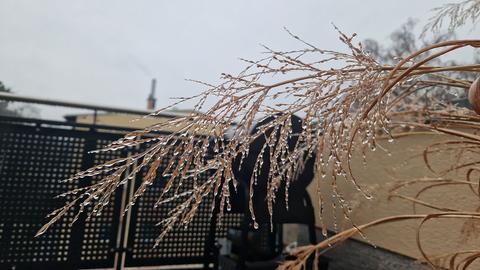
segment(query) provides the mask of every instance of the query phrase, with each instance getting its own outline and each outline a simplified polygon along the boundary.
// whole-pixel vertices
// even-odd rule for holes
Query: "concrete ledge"
[[[364,243],[354,239],[350,239],[342,243],[323,254],[323,255],[329,259],[329,270],[374,270],[388,270],[392,269],[399,270],[421,270],[432,269],[427,265],[421,263],[413,258],[396,253],[390,251],[382,248],[376,248],[371,245]],[[317,237],[320,241],[326,238],[317,230]]]

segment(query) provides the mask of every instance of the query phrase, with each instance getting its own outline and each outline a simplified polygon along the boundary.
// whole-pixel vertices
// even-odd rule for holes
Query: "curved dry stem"
[[[337,244],[355,235],[361,230],[380,225],[407,220],[421,220],[416,236],[417,245],[423,257],[432,267],[435,267],[431,259],[425,252],[421,244],[420,231],[425,222],[432,219],[457,218],[461,218],[480,219],[480,213],[474,212],[441,212],[443,213],[430,214],[400,215],[383,218],[372,221],[368,223],[357,226],[357,228],[352,228],[341,232],[315,245],[306,246],[298,248],[293,254],[297,260],[285,261],[278,269],[305,269],[306,262],[310,256],[331,248]]]

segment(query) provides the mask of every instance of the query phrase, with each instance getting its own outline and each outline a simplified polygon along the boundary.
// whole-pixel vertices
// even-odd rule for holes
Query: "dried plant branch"
[[[435,171],[428,156],[439,151],[449,151],[453,145],[460,151],[457,161],[449,170],[470,168],[465,180],[421,180],[428,185],[413,197],[392,193],[392,196],[444,212],[421,215],[408,215],[385,218],[344,231],[317,245],[299,249],[296,253],[298,261],[286,262],[282,267],[286,269],[304,268],[306,258],[314,253],[317,259],[319,252],[371,226],[407,219],[422,219],[417,236],[418,245],[428,263],[432,263],[420,245],[420,227],[430,219],[451,218],[480,218],[480,213],[438,206],[420,199],[422,193],[441,185],[468,185],[475,194],[480,194],[478,184],[471,179],[480,160],[466,161],[461,158],[467,153],[479,153],[480,137],[480,118],[467,109],[460,110],[435,98],[435,92],[457,88],[464,91],[472,82],[451,75],[457,73],[479,73],[480,65],[464,65],[436,66],[432,64],[438,58],[465,47],[480,48],[480,40],[457,40],[440,42],[421,49],[406,57],[393,66],[380,64],[366,52],[361,43],[354,43],[355,34],[350,36],[338,31],[341,40],[345,46],[345,51],[322,50],[288,32],[307,48],[293,51],[279,51],[266,47],[265,57],[257,61],[243,60],[248,66],[237,75],[222,74],[223,82],[216,86],[200,83],[209,89],[195,96],[179,98],[177,102],[152,114],[156,115],[176,105],[188,102],[196,103],[191,114],[130,133],[99,151],[114,151],[129,147],[143,147],[143,151],[98,165],[72,176],[68,181],[79,181],[84,178],[97,177],[102,178],[96,184],[61,194],[71,198],[64,207],[54,211],[50,220],[37,234],[42,234],[68,211],[87,212],[88,216],[100,214],[117,188],[136,179],[142,170],[146,172],[126,211],[133,205],[155,181],[164,181],[164,186],[154,207],[161,207],[168,202],[175,201],[178,205],[169,212],[169,217],[158,222],[162,229],[156,244],[176,226],[188,226],[205,197],[212,196],[218,199],[220,216],[231,207],[230,196],[241,180],[249,184],[249,210],[254,228],[259,226],[253,205],[254,189],[264,165],[263,157],[267,156],[269,161],[266,198],[270,219],[280,186],[289,187],[309,157],[315,157],[315,168],[319,175],[332,186],[332,193],[326,194],[319,188],[319,207],[323,210],[326,196],[330,196],[333,207],[340,206],[347,220],[351,211],[348,200],[343,197],[338,181],[347,181],[368,199],[372,197],[352,170],[353,153],[361,153],[365,160],[366,151],[376,151],[379,137],[386,136],[389,142],[394,142],[398,130],[410,129],[406,135],[427,131],[454,136],[459,140],[428,147],[423,154],[426,165],[431,171]],[[457,254],[452,260],[455,265],[469,266],[479,253],[469,253],[468,257],[457,260]],[[243,169],[250,172],[249,179],[239,179],[238,172]],[[178,129],[170,135],[160,134],[166,127]],[[301,117],[300,129],[294,128],[296,114]],[[193,187],[183,192],[179,187],[187,183]],[[261,125],[257,125],[258,120],[264,118],[272,120]],[[260,146],[251,146],[259,140],[263,142]],[[412,180],[408,185],[415,185],[419,180]],[[214,199],[211,206],[212,212],[216,206]],[[206,174],[208,178],[203,181],[200,176]],[[284,200],[288,206],[288,191]],[[170,160],[164,160],[169,155],[175,156]]]
[[[422,32],[421,36],[425,36],[427,32],[432,31],[438,33],[443,26],[445,20],[448,20],[448,29],[451,33],[456,29],[464,25],[469,21],[473,24],[477,21],[476,20],[480,14],[480,1],[476,0],[465,0],[458,3],[449,3],[444,5],[440,7],[434,8],[435,15],[429,19],[429,22],[425,26]]]
[[[309,257],[320,252],[331,248],[360,232],[372,227],[384,224],[407,220],[421,220],[420,225],[417,230],[416,236],[417,246],[428,263],[434,267],[434,264],[424,250],[421,244],[421,228],[426,222],[432,219],[456,218],[480,219],[480,213],[476,212],[440,212],[442,213],[431,214],[399,215],[378,219],[341,232],[315,245],[311,245],[298,248],[293,254],[298,259],[284,262],[278,269],[305,269],[306,264]],[[478,255],[478,250],[474,253]]]
[[[266,143],[260,152],[268,151],[272,161],[268,180],[269,186],[268,197],[273,199],[280,184],[289,184],[305,157],[314,154],[317,158],[316,167],[322,175],[330,174],[335,188],[338,177],[350,182],[367,197],[371,197],[359,184],[352,171],[350,163],[353,152],[358,148],[364,153],[367,145],[373,152],[376,147],[376,137],[379,129],[391,137],[390,128],[403,123],[391,122],[392,113],[406,111],[406,105],[396,101],[392,104],[393,90],[398,86],[410,85],[422,80],[429,74],[451,70],[462,72],[478,72],[480,65],[441,67],[432,67],[425,65],[432,59],[466,46],[480,47],[480,40],[463,40],[442,42],[423,49],[407,57],[394,67],[380,65],[363,52],[361,44],[354,45],[353,38],[339,32],[350,53],[337,52],[312,48],[291,52],[268,51],[269,56],[260,61],[255,61],[237,76],[223,74],[225,82],[190,99],[198,99],[194,111],[200,111],[208,98],[218,98],[217,102],[204,113],[196,113],[128,134],[124,138],[109,145],[105,150],[113,150],[151,143],[145,151],[99,165],[72,177],[70,181],[108,173],[107,177],[89,189],[77,190],[79,198],[84,199],[79,208],[81,213],[90,203],[96,212],[101,212],[106,199],[122,184],[130,181],[146,166],[148,172],[130,204],[135,202],[155,179],[157,172],[167,179],[165,188],[159,196],[157,207],[174,198],[184,199],[172,213],[170,218],[162,222],[166,232],[171,230],[175,224],[186,225],[191,221],[203,198],[212,192],[221,199],[221,205],[229,205],[229,184],[236,185],[235,170],[232,166],[233,161],[240,157],[241,166],[252,142],[260,137],[265,137]],[[420,123],[427,115],[410,116],[408,124],[447,133],[459,133],[442,129],[438,115],[435,126]],[[174,185],[180,185],[184,181],[194,181],[193,189],[183,194],[173,193],[172,198],[164,198]],[[303,115],[302,133],[292,135],[291,120],[293,114]],[[249,134],[256,120],[261,116],[275,119],[253,134]],[[176,157],[159,173],[159,165],[167,153],[172,153]],[[180,127],[178,132],[168,135],[154,135],[167,126]],[[251,185],[257,181],[255,172],[261,167],[261,155],[258,155],[252,174]],[[207,181],[199,183],[198,178],[201,173],[214,170]],[[267,74],[286,78],[273,83],[266,83]],[[438,49],[442,50],[429,55],[418,62],[408,64],[423,54]],[[293,136],[297,136],[297,142],[293,149],[288,148],[287,139]],[[308,54],[324,60],[309,62],[302,59]],[[336,65],[343,62],[343,68],[324,68],[329,61]],[[342,208],[346,207],[346,201],[338,195],[337,202]],[[291,77],[299,71],[311,73],[303,76]],[[472,134],[463,134],[467,139],[478,139]],[[226,140],[225,135],[228,130],[232,130],[230,139]],[[251,216],[255,219],[254,209],[250,208]],[[57,220],[56,216],[44,229]],[[361,137],[361,143],[357,144],[357,137]],[[71,204],[66,204],[67,209],[73,208]],[[208,131],[205,127],[216,127]],[[275,132],[265,133],[273,128]],[[284,112],[279,117],[278,111]]]

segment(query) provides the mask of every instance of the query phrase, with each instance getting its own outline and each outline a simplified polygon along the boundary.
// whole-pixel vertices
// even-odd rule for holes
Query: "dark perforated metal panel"
[[[114,251],[116,244],[116,239],[118,231],[119,218],[120,212],[119,208],[121,201],[121,190],[112,195],[107,206],[105,206],[99,215],[92,215],[89,219],[84,221],[84,227],[80,258],[82,265],[91,265],[93,260],[95,267],[109,267],[113,266],[114,256]],[[125,155],[125,151],[122,152],[119,151],[115,152],[101,152],[93,154],[93,164],[101,164],[107,161],[118,158]],[[112,142],[112,135],[108,136],[100,133],[95,141],[94,149],[100,149]],[[91,184],[94,184],[104,176],[100,175],[91,179]]]
[[[163,180],[159,178],[133,208],[130,223],[120,226],[119,222],[122,206],[122,196],[126,196],[127,189],[119,188],[112,197],[108,206],[104,208],[100,216],[94,216],[89,220],[85,220],[86,215],[82,215],[74,226],[69,226],[74,214],[67,214],[63,220],[55,225],[42,236],[34,238],[35,232],[48,220],[44,217],[53,210],[64,205],[65,198],[54,198],[54,196],[72,189],[94,183],[98,178],[82,180],[78,182],[59,182],[80,170],[84,170],[95,164],[125,155],[134,150],[129,148],[123,152],[88,154],[90,150],[98,149],[120,136],[120,133],[109,133],[69,128],[63,123],[43,122],[36,120],[24,123],[20,120],[15,120],[15,124],[2,122],[0,117],[0,269],[69,269],[114,267],[115,252],[126,252],[125,262],[126,266],[162,265],[212,262],[216,259],[208,251],[213,250],[213,237],[224,237],[228,228],[232,226],[238,227],[243,219],[241,214],[226,213],[221,225],[211,223],[210,216],[211,198],[206,198],[192,223],[186,228],[178,228],[171,232],[157,248],[152,249],[154,242],[161,229],[155,225],[167,216],[167,212],[173,208],[176,202],[167,203],[161,209],[153,209],[153,205],[156,201],[164,184]],[[125,233],[118,228],[129,229],[127,250],[117,249],[117,236]],[[191,183],[185,182],[181,190],[192,188]],[[136,186],[140,183],[143,172],[137,177]],[[206,174],[200,180],[206,181]]]
[[[118,137],[118,134],[100,134],[92,132],[6,124],[2,123],[0,131],[0,199],[0,269],[16,268],[21,269],[31,269],[31,265],[35,265],[37,269],[61,269],[68,266],[113,266],[113,254],[114,242],[118,226],[118,213],[114,212],[117,199],[112,199],[112,205],[105,209],[104,213],[90,221],[77,223],[73,226],[69,226],[75,214],[70,212],[58,223],[41,236],[34,238],[35,232],[48,220],[44,217],[53,210],[64,205],[65,198],[54,198],[54,196],[78,187],[79,182],[60,182],[78,171],[86,168],[96,162],[104,161],[112,157],[104,154],[90,155],[86,153]],[[84,184],[88,184],[91,180],[85,179]]]
[[[220,238],[225,238],[227,234],[228,229],[231,228],[240,228],[244,219],[244,214],[242,213],[224,213],[224,216],[223,216],[221,221],[217,223],[215,236],[217,240]]]
[[[183,263],[202,262],[205,255],[205,246],[210,233],[210,210],[212,199],[211,197],[205,198],[203,203],[199,208],[196,216],[187,228],[176,228],[167,235],[154,250],[152,248],[161,231],[161,227],[155,225],[164,219],[173,208],[177,205],[179,201],[172,201],[165,204],[160,208],[154,209],[154,205],[162,191],[166,181],[160,175],[163,168],[167,165],[168,159],[164,159],[163,164],[160,166],[157,178],[153,184],[138,201],[132,209],[132,220],[136,220],[131,225],[129,244],[130,252],[127,253],[126,266],[151,265],[179,263]],[[192,182],[185,180],[179,190],[180,193],[189,189],[194,188]],[[200,182],[207,180],[207,174],[203,174],[198,180]],[[176,188],[174,185],[167,196],[171,196]],[[141,180],[140,176],[137,180]]]
[[[44,221],[44,218],[50,211],[63,205],[63,200],[53,198],[53,196],[76,187],[75,183],[60,183],[59,180],[65,179],[80,169],[82,161],[85,139],[77,136],[73,136],[61,131],[42,131],[30,127],[16,128],[4,126],[0,132],[0,180],[0,203],[2,236],[0,255],[0,265],[16,264],[66,262],[69,258],[69,246],[71,242],[71,227],[67,224],[73,220],[73,214],[66,215],[65,222],[54,225],[48,234],[35,238],[33,237]]]

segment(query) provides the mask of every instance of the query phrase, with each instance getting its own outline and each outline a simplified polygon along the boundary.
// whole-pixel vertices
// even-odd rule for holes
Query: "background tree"
[[[5,116],[20,116],[18,112],[16,110],[9,108],[9,106],[10,102],[6,101],[0,101],[0,115]],[[0,92],[2,92],[11,93],[11,89],[7,87],[0,81]]]
[[[373,39],[367,39],[363,41],[363,45],[366,51],[375,59],[380,63],[394,66],[402,59],[407,56],[412,54],[420,49],[442,42],[455,39],[456,35],[453,28],[447,32],[440,33],[438,28],[431,36],[422,35],[418,36],[415,32],[418,27],[418,21],[411,18],[396,30],[390,34],[390,44],[386,46]],[[441,100],[444,105],[456,105],[462,107],[470,108],[471,107],[467,100],[466,89],[461,89],[447,85],[436,85],[427,91],[419,91],[414,95],[405,98],[407,102],[415,102],[417,107],[420,103],[428,107],[427,103],[431,103],[431,99]],[[436,58],[429,62],[430,65],[443,66],[455,66],[465,64],[460,61],[452,60],[447,60],[440,58]],[[476,80],[476,73],[445,73],[450,75],[454,75],[456,79],[462,80],[467,82]],[[468,63],[476,64],[480,64],[480,57],[477,51],[473,53],[473,59]],[[425,75],[434,81],[435,75]],[[430,56],[428,52],[421,56],[424,58]],[[400,92],[399,88],[393,92],[394,94]],[[414,61],[420,60],[418,57]]]
[[[0,116],[19,117],[34,117],[32,116],[38,117],[40,113],[40,110],[36,107],[28,104],[26,105],[16,106],[15,108],[11,108],[12,102],[0,100]],[[12,90],[0,81],[0,94],[1,92],[8,93],[12,93]]]

